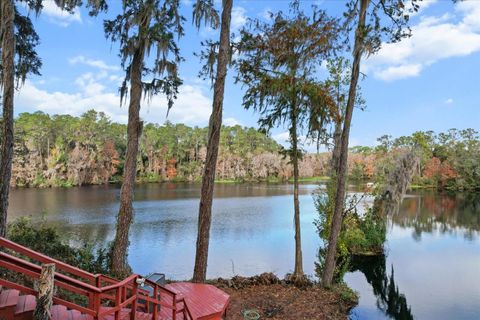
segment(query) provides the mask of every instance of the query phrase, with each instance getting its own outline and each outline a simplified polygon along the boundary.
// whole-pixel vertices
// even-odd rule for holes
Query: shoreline
[[[96,183],[77,185],[66,182],[63,182],[57,185],[25,186],[11,186],[11,190],[34,189],[70,189],[83,187],[114,186],[116,185],[121,186],[122,182],[121,179],[104,183]],[[293,179],[276,179],[253,180],[217,179],[214,184],[224,185],[261,184],[289,184],[293,183]],[[413,184],[408,187],[411,190],[423,191],[421,190],[454,193],[479,193],[480,190],[476,189],[439,188],[433,185],[425,185]],[[179,180],[166,181],[168,180],[151,181],[140,179],[136,181],[136,186],[155,184],[201,184],[201,181]],[[300,183],[315,183],[326,182],[330,180],[330,177],[326,176],[319,176],[317,177],[306,177],[298,179]],[[366,186],[369,181],[356,181],[348,184],[354,186]]]
[[[116,180],[103,183],[94,183],[78,185],[70,184],[67,182],[63,182],[59,184],[52,185],[30,186],[16,185],[18,186],[11,186],[12,189],[66,189],[82,187],[105,186],[122,185],[122,180]],[[215,184],[286,184],[293,183],[293,178],[288,179],[277,179],[255,180],[246,180],[224,179],[219,179],[215,180]],[[184,183],[195,184],[201,184],[201,181],[191,180],[166,180],[150,181],[137,178],[136,185],[161,184],[180,184]],[[330,180],[330,177],[322,176],[317,177],[307,177],[298,179],[300,183],[312,182],[321,182]]]
[[[235,276],[227,279],[223,278],[211,279],[206,282],[224,291],[230,295],[230,301],[227,311],[225,320],[242,320],[247,319],[244,313],[248,311],[261,317],[257,319],[290,320],[307,319],[311,320],[336,319],[348,319],[351,310],[358,305],[358,294],[351,289],[345,284],[336,285],[330,289],[322,288],[318,283],[310,281],[300,288],[296,286],[287,280],[278,278],[274,273],[264,273],[250,277]]]

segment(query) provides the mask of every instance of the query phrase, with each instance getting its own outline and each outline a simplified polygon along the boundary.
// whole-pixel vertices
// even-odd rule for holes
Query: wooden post
[[[131,292],[132,296],[135,296],[135,298],[132,303],[131,308],[131,313],[130,320],[135,320],[136,318],[137,305],[138,283],[135,281],[134,280],[133,287],[133,288]],[[147,304],[149,303],[147,300]],[[156,319],[155,317],[154,319]]]
[[[37,302],[33,318],[35,320],[50,320],[50,309],[52,305],[53,298],[54,286],[55,264],[53,263],[42,265],[41,275],[40,276]]]
[[[120,287],[116,290],[116,294],[115,307],[119,307],[121,305],[122,301],[122,294],[123,290],[121,289],[124,287]],[[121,309],[118,309],[115,313],[114,319],[116,320],[120,320]]]
[[[153,304],[154,309],[153,310],[153,318],[156,319],[157,319],[158,315],[158,308],[157,304]],[[154,292],[153,296],[156,301],[158,301],[158,286],[156,283],[154,286]],[[150,304],[149,305],[150,307]]]
[[[176,294],[174,294],[173,297],[173,306],[172,313],[173,311],[172,318],[174,320],[176,320],[177,307],[176,306]]]

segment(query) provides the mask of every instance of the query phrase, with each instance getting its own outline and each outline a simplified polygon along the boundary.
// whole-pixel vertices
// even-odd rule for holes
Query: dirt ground
[[[279,280],[275,275],[269,274],[264,274],[250,278],[236,277],[228,280],[219,279],[212,283],[232,296],[228,310],[226,320],[252,320],[258,318],[245,316],[244,313],[251,310],[261,316],[258,319],[285,320],[299,320],[303,319],[307,320],[326,319],[347,319],[349,310],[354,304],[345,302],[341,299],[339,294],[332,291],[323,289],[318,286],[313,285],[302,288],[298,288],[289,283],[284,280]]]

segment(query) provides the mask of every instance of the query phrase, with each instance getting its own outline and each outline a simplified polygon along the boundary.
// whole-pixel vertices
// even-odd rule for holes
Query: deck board
[[[192,314],[194,320],[220,320],[228,305],[229,299],[229,295],[211,285],[188,283],[181,283],[167,284],[167,288],[173,291],[177,294],[177,299],[184,298]],[[26,312],[33,312],[36,302],[34,296],[26,295],[19,296],[18,290],[2,290],[0,293],[0,306],[4,307],[14,307],[16,315]],[[66,306],[58,305],[53,305],[51,311],[52,320],[93,320],[92,316],[83,314],[76,310],[67,310]],[[172,310],[166,307],[162,307],[159,315],[158,320],[169,320],[173,319]],[[151,314],[138,311],[136,316],[137,320],[153,320]],[[125,320],[130,320],[130,309],[126,308],[120,312],[120,319]],[[161,297],[165,303],[172,304],[171,296],[165,295]],[[114,320],[114,315],[110,314],[101,318],[101,320]],[[178,313],[176,319],[179,320],[184,320],[183,313]],[[181,309],[184,307],[182,302],[177,303],[177,308]],[[111,309],[102,306],[102,310]]]
[[[194,319],[200,320],[221,319],[221,316],[224,314],[229,302],[229,295],[214,286],[205,284],[198,284],[186,282],[179,282],[166,285],[166,288],[173,291],[178,294],[178,298],[184,298],[191,312]]]
[[[0,308],[5,308],[17,306],[16,305],[19,299],[19,294],[21,293],[17,290],[12,289],[10,290],[3,290],[0,294]]]

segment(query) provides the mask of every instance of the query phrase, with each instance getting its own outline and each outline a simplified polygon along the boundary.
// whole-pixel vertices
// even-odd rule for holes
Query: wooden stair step
[[[137,311],[136,314],[136,320],[152,320],[152,314]],[[120,319],[130,320],[130,315],[131,309],[127,308],[124,308],[120,313]],[[115,318],[114,314],[110,314],[101,318],[101,320],[114,320]],[[110,309],[110,308],[106,307],[108,308],[103,308],[103,310]],[[178,317],[176,319],[180,320]]]
[[[72,319],[77,319],[75,318],[80,317],[81,313],[80,311],[76,310],[70,310],[67,312],[71,315]]]
[[[80,311],[76,310],[68,310],[65,306],[61,305],[54,305],[51,309],[51,319],[54,320],[93,320],[93,317],[89,315],[82,314]]]
[[[36,297],[32,295],[23,295],[19,297],[15,310],[15,315],[21,314],[27,312],[32,312],[35,310],[36,304]]]
[[[66,307],[62,305],[54,305],[53,307],[52,305],[51,312],[52,320],[55,320],[68,319],[68,312]]]
[[[89,315],[82,314],[80,311],[76,310],[68,310],[67,313],[67,317],[64,319],[73,320],[93,320],[93,317]]]
[[[3,290],[0,294],[0,309],[2,309],[16,306],[19,299],[20,293],[18,290],[12,289],[8,289],[10,290]]]

